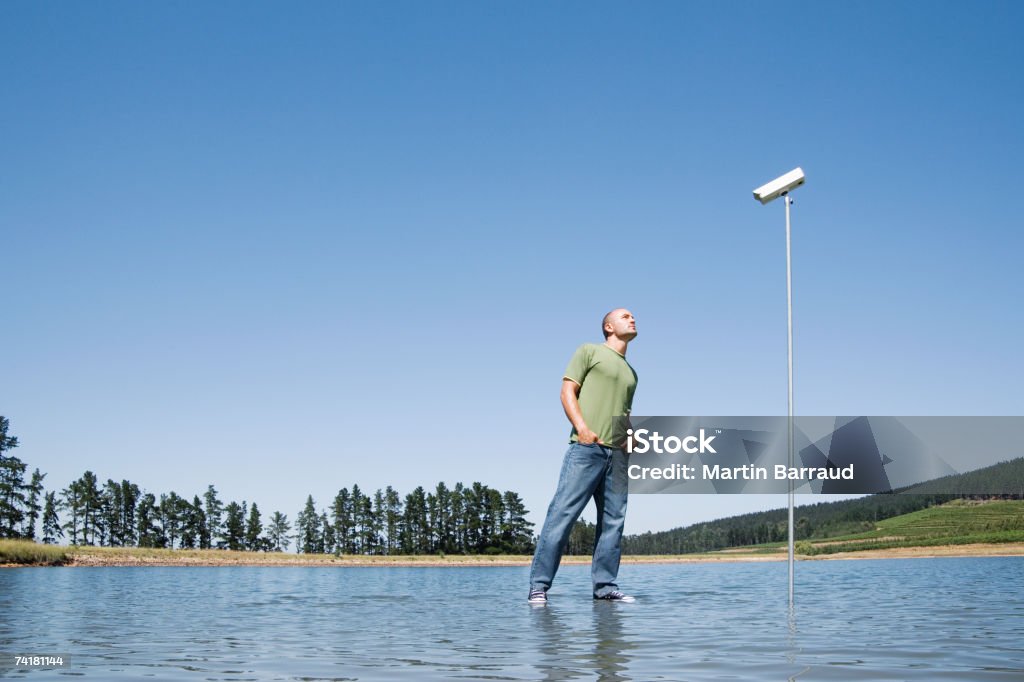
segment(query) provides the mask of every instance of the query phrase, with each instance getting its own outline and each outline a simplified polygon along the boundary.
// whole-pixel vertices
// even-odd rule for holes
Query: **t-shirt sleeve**
[[[570,361],[562,378],[567,378],[582,386],[585,377],[590,368],[590,362],[592,355],[588,347],[585,343],[577,349]]]

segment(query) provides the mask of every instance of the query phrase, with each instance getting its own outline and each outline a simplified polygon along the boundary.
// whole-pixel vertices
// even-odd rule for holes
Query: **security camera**
[[[804,172],[799,167],[775,179],[758,188],[753,191],[754,198],[761,202],[762,204],[766,204],[775,199],[786,194],[804,183],[805,177]]]

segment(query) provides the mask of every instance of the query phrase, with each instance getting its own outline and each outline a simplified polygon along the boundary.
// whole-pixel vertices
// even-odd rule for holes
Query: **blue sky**
[[[1022,186],[1024,51],[1018,36],[1024,12],[1016,3],[795,3],[782,11],[756,3],[179,3],[9,4],[0,5],[0,48],[5,84],[0,117],[0,213],[5,367],[0,406],[22,444],[17,453],[59,490],[89,468],[103,480],[127,478],[154,492],[200,493],[213,482],[225,497],[296,515],[309,493],[324,507],[341,486],[411,488],[472,480],[521,492],[538,525],[555,485],[568,427],[558,401],[559,378],[575,346],[599,338],[599,319],[610,307],[627,306],[636,314],[640,334],[628,354],[640,377],[634,408],[637,414],[715,415],[786,413],[785,245],[783,204],[758,205],[750,190],[798,165],[808,174],[793,207],[797,411],[805,414],[1022,415],[1020,219],[1016,200]],[[633,496],[626,532],[654,530],[786,503],[784,498]]]

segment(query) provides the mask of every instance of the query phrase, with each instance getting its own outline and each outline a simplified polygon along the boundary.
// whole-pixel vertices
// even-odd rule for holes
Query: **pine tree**
[[[360,515],[362,523],[361,545],[363,554],[377,554],[378,536],[377,529],[379,525],[373,506],[373,501],[370,496],[366,495],[362,497],[362,512]]]
[[[6,457],[3,453],[19,446],[18,438],[13,436],[8,436],[9,425],[9,421],[5,416],[0,416],[0,457]]]
[[[264,549],[261,536],[263,529],[261,521],[261,516],[256,503],[254,502],[250,509],[245,536],[246,549],[250,551],[257,551]]]
[[[183,497],[179,497],[177,513],[179,520],[179,547],[182,549],[193,549],[197,546],[199,535],[199,530],[195,524],[196,514],[192,503]]]
[[[192,548],[197,546],[201,548],[209,546],[208,538],[203,535],[208,532],[203,503],[199,496],[195,495],[191,504],[187,504],[186,518],[182,533],[182,547]]]
[[[438,525],[441,520],[439,517],[439,506],[437,496],[433,493],[426,494],[426,503],[428,523],[430,530],[427,540],[428,549],[428,553],[434,553],[440,550],[442,538],[442,532]]]
[[[484,495],[484,503],[482,528],[484,532],[483,543],[483,551],[487,553],[495,553],[500,551],[501,537],[501,531],[504,515],[504,509],[502,497],[499,491],[483,485]]]
[[[42,482],[46,475],[41,473],[37,467],[32,474],[31,481],[27,488],[28,494],[26,502],[25,525],[22,531],[22,536],[33,541],[36,536],[36,525],[41,513],[42,506],[40,498],[43,492],[43,487]]]
[[[3,453],[18,446],[18,438],[8,436],[9,421],[6,417],[0,416],[0,537],[15,538],[20,537],[20,529],[24,521],[24,507],[26,503],[24,476],[27,465],[17,458]]]
[[[80,544],[80,518],[82,505],[80,499],[80,486],[79,481],[73,481],[68,487],[61,491],[61,506],[70,513],[61,530],[67,531],[69,540],[72,545],[76,545]]]
[[[429,552],[429,539],[430,535],[425,491],[422,486],[419,486],[406,496],[403,523],[402,552],[406,554],[423,554]]]
[[[451,531],[453,538],[453,544],[452,551],[464,554],[467,550],[467,529],[465,507],[465,490],[462,482],[457,482],[451,492]]]
[[[385,491],[385,510],[384,519],[386,539],[386,554],[393,554],[399,552],[399,533],[402,515],[402,511],[401,500],[398,493],[389,484]]]
[[[205,532],[202,537],[207,540],[207,544],[205,548],[220,547],[224,545],[218,540],[222,537],[222,526],[223,506],[217,495],[217,491],[211,483],[204,495],[205,509],[204,509],[207,527]]]
[[[386,540],[385,536],[386,518],[386,506],[383,492],[378,488],[374,494],[370,513],[371,525],[371,535],[373,539],[373,553],[378,554],[386,554]]]
[[[245,535],[245,526],[242,508],[238,503],[232,501],[225,508],[225,528],[224,535],[226,544],[228,549],[237,551],[244,549]]]
[[[335,497],[331,508],[334,527],[336,550],[338,554],[354,552],[353,541],[353,528],[351,504],[351,497],[347,488],[341,488]]]
[[[162,494],[160,500],[160,514],[163,521],[163,529],[167,547],[173,549],[176,545],[180,537],[183,518],[182,517],[182,499],[173,491],[165,495]]]
[[[77,482],[77,499],[79,517],[81,524],[81,545],[94,545],[98,535],[102,533],[101,498],[96,475],[91,471],[87,470]]]
[[[156,508],[156,497],[151,493],[140,494],[135,514],[136,522],[136,530],[138,541],[138,546],[151,548],[161,546],[161,539],[162,531],[157,527]]]
[[[276,510],[272,516],[268,534],[269,544],[272,551],[280,552],[286,550],[290,543],[289,533],[291,529],[287,516]]]
[[[335,553],[336,549],[336,540],[333,527],[325,511],[324,512],[320,516],[321,538],[319,543],[322,548],[321,552],[327,554]]]
[[[448,553],[454,552],[454,538],[452,526],[452,493],[443,482],[438,482],[434,494],[435,501],[431,523],[435,535],[434,546],[437,551]]]
[[[350,504],[352,525],[352,535],[350,552],[354,554],[360,554],[364,553],[363,549],[364,531],[364,497],[358,484],[353,484]]]
[[[57,540],[63,536],[63,532],[60,526],[57,511],[59,504],[56,499],[56,492],[49,492],[45,494],[45,501],[42,519],[42,531],[43,535],[42,540],[44,544],[56,544]]]
[[[532,531],[534,524],[526,520],[527,511],[520,496],[512,491],[506,491],[503,496],[503,501],[505,512],[501,534],[501,539],[503,551],[513,554],[530,554],[534,552],[533,535]]]
[[[484,499],[484,490],[482,484],[475,481],[470,487],[464,490],[464,496],[465,504],[464,509],[466,532],[466,544],[465,551],[471,553],[482,553],[484,546],[484,536],[483,521],[485,500]]]
[[[132,546],[138,544],[138,530],[136,520],[136,511],[141,492],[138,486],[123,479],[121,483],[121,519],[120,523],[122,534],[119,541],[122,546]]]
[[[168,548],[167,521],[165,514],[167,508],[164,502],[166,495],[162,493],[159,500],[155,502],[152,513],[153,525],[153,546],[159,548]]]
[[[103,520],[103,524],[106,531],[103,537],[100,542],[109,546],[122,546],[124,534],[123,525],[123,503],[121,486],[112,479],[108,479],[101,494],[101,510],[100,515]]]
[[[302,553],[314,553],[318,545],[318,536],[320,536],[319,517],[315,510],[315,504],[311,495],[309,495],[303,510],[298,516],[296,523],[296,532],[297,550]]]

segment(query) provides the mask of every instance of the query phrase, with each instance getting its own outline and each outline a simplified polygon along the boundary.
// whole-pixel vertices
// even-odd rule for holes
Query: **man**
[[[614,601],[635,601],[617,589],[616,579],[620,562],[621,544],[628,490],[625,420],[631,410],[637,375],[625,358],[628,343],[637,336],[634,316],[627,309],[615,309],[604,316],[602,326],[605,343],[580,345],[570,361],[562,382],[561,399],[564,410],[573,427],[569,447],[564,459],[558,484],[541,532],[531,568],[529,603],[544,604],[574,524],[592,496],[597,508],[596,535],[592,563],[593,598]]]

